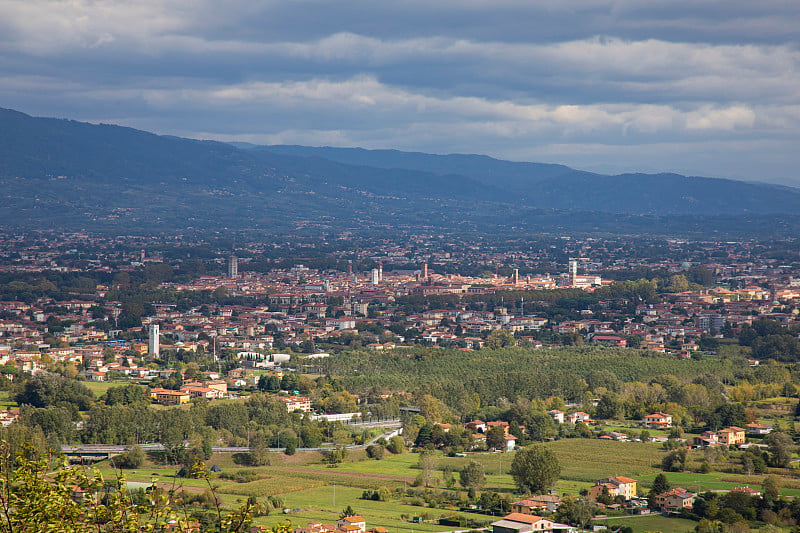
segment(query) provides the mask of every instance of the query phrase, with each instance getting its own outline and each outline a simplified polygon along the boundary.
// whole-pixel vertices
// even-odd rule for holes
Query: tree
[[[733,404],[722,404],[716,411],[716,413],[719,417],[720,424],[725,427],[733,426],[742,427],[746,427],[747,421],[747,416],[743,405],[739,403]]]
[[[666,477],[663,473],[659,473],[654,479],[653,484],[650,490],[648,496],[649,506],[651,509],[655,509],[655,499],[657,495],[666,492],[670,489],[670,485]]]
[[[249,459],[250,464],[254,466],[270,465],[270,453],[268,440],[262,431],[258,431],[250,438]]]
[[[508,330],[498,329],[491,332],[487,337],[485,343],[485,347],[489,349],[498,349],[503,347],[516,346],[516,340],[513,335]]]
[[[773,502],[778,499],[779,495],[780,487],[780,478],[775,475],[768,475],[762,483],[762,491],[764,495],[765,499]]]
[[[379,460],[383,458],[385,447],[379,444],[375,444],[367,446],[366,451],[368,457],[374,459]]]
[[[612,498],[607,486],[603,486],[601,493],[597,498],[597,502],[605,505],[609,505],[613,503],[613,498]]]
[[[418,467],[422,472],[422,476],[424,484],[426,487],[430,486],[433,478],[433,472],[436,467],[436,459],[432,452],[421,452],[418,463]]]
[[[793,442],[791,437],[787,434],[782,432],[774,431],[767,436],[766,441],[768,445],[768,449],[770,454],[770,460],[773,466],[782,467],[788,467],[790,462],[793,450]]]
[[[662,461],[662,470],[669,472],[679,472],[684,471],[688,453],[686,447],[682,447],[672,451],[665,456]]]
[[[460,472],[460,484],[472,492],[479,490],[484,486],[486,479],[484,469],[482,464],[473,460],[468,463]]]
[[[557,512],[555,518],[559,521],[580,527],[582,529],[586,528],[589,524],[593,515],[593,505],[584,498],[578,498],[568,495],[563,498]]]
[[[347,507],[343,509],[339,516],[340,519],[346,518],[348,517],[357,516],[357,514],[350,505],[347,505]]]
[[[486,441],[488,449],[498,449],[503,450],[506,448],[505,431],[503,427],[498,426],[490,429],[486,434]]]
[[[554,486],[560,475],[561,469],[555,454],[548,448],[540,444],[533,444],[517,452],[511,466],[511,474],[520,490],[538,493],[544,492]]]
[[[128,385],[110,387],[100,399],[108,405],[128,405],[138,403],[150,404],[151,399],[142,386],[134,384],[126,384]]]
[[[624,405],[620,396],[614,393],[608,392],[602,396],[597,406],[597,419],[619,419],[624,418],[625,412]]]
[[[389,441],[386,448],[390,453],[395,454],[402,454],[405,450],[405,445],[402,438],[398,435],[394,435]]]
[[[527,424],[527,430],[532,440],[543,441],[556,434],[556,425],[552,417],[546,413],[540,412],[536,412],[531,415]],[[512,432],[518,438],[522,436]]]
[[[137,445],[133,445],[124,453],[112,459],[112,463],[119,468],[134,469],[140,468],[143,464],[145,460],[145,454],[141,447]]]
[[[94,398],[94,394],[82,383],[72,379],[68,379],[60,375],[47,372],[40,372],[23,383],[14,396],[14,400],[21,405],[24,404],[42,408],[50,406],[63,406],[67,407],[73,405],[77,406],[79,410],[88,410]]]

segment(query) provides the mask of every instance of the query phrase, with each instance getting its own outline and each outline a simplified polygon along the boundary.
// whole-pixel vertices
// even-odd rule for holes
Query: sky
[[[217,0],[0,0],[0,106],[35,115],[120,124],[163,134],[251,143],[386,148],[434,153],[479,153],[510,160],[560,163],[596,172],[666,172],[800,185],[800,0],[787,0]]]

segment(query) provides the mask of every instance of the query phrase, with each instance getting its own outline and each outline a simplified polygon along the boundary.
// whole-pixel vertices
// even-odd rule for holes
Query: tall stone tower
[[[159,324],[150,324],[148,332],[149,332],[148,341],[148,353],[152,356],[158,358],[160,353],[160,328]]]
[[[238,277],[238,257],[232,254],[229,258],[228,271],[228,277],[234,279]]]

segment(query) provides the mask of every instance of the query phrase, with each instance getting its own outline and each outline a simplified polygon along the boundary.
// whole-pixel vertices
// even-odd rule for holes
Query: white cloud
[[[800,24],[800,2],[781,1],[764,4],[741,0],[593,0],[462,0],[375,2],[371,0],[226,1],[198,0],[7,0],[0,2],[0,106],[18,105],[28,112],[106,121],[125,116],[125,123],[166,133],[194,133],[222,139],[481,152],[543,156],[535,147],[560,145],[571,159],[598,167],[626,164],[621,158],[667,162],[651,146],[670,146],[701,166],[695,173],[713,174],[725,166],[699,152],[710,143],[718,143],[713,153],[722,161],[725,147],[732,147],[760,162],[768,155],[789,171],[800,163],[790,141],[800,141],[800,51],[795,33]],[[588,147],[618,146],[605,155]],[[776,151],[765,149],[771,138]]]

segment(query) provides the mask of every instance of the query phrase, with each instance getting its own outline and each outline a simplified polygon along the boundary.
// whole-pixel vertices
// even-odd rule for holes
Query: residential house
[[[625,500],[629,500],[635,498],[637,494],[637,480],[620,476],[614,476],[596,481],[595,485],[589,489],[587,497],[591,501],[596,501],[604,492],[603,488],[607,489],[611,497],[614,498],[621,495]]]
[[[355,532],[366,533],[366,522],[364,518],[356,515],[357,516],[349,516],[341,518],[337,521],[337,525],[340,531],[344,533],[353,533]]]
[[[506,451],[512,451],[515,449],[516,445],[516,438],[515,436],[510,434],[506,434],[505,436],[506,446]]]
[[[761,491],[745,486],[738,487],[734,487],[730,492],[742,493],[746,494],[752,497],[756,497],[761,496]]]
[[[160,388],[154,388],[150,390],[151,397],[158,403],[165,405],[181,405],[189,402],[192,396],[187,392],[178,391]]]
[[[693,506],[695,495],[682,488],[678,487],[657,495],[655,496],[655,504],[657,508],[663,511],[672,512],[680,511],[682,509],[691,509]]]
[[[746,442],[745,429],[733,426],[717,431],[718,441],[726,445],[737,444],[742,444]]]
[[[480,420],[474,420],[464,424],[464,427],[474,432],[482,432],[480,433],[486,432],[487,428],[486,423]]]
[[[296,411],[311,412],[311,402],[309,398],[300,396],[294,396],[292,397],[280,397],[279,399],[284,402],[289,413]]]
[[[769,434],[773,429],[772,425],[768,425],[756,423],[748,423],[746,427],[747,433],[751,434],[762,435]]]
[[[592,422],[590,415],[584,412],[575,412],[568,414],[565,418],[566,422],[570,424],[575,424],[579,422],[588,423]]]
[[[548,413],[553,419],[556,423],[563,424],[565,420],[565,413],[559,410],[554,409],[549,411],[548,412]]]
[[[594,342],[598,342],[604,344],[620,347],[627,347],[627,339],[618,336],[612,335],[593,335],[591,339]]]
[[[571,533],[577,531],[574,527],[563,524],[560,524],[539,516],[520,513],[510,513],[498,521],[492,523],[492,533],[529,533],[541,531]]]
[[[668,428],[672,426],[672,415],[666,413],[660,412],[655,412],[644,417],[644,425],[650,428],[663,429]]]
[[[533,515],[545,510],[551,512],[555,512],[560,504],[561,500],[559,496],[547,494],[534,496],[523,500],[511,503],[511,508],[512,512]]]
[[[486,423],[487,431],[493,429],[500,426],[503,430],[505,435],[509,435],[509,423],[504,421],[492,421]]]
[[[692,442],[692,446],[696,448],[699,447],[703,447],[718,446],[723,445],[720,441],[717,433],[710,431],[705,431],[699,436],[694,437]]]

